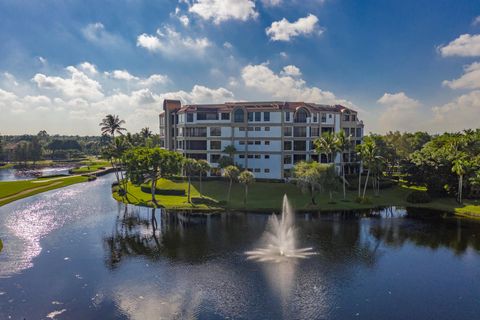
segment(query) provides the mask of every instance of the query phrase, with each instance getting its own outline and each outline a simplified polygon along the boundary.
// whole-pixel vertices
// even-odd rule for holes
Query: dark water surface
[[[254,249],[264,230],[269,215],[232,213],[207,218],[195,217],[190,219],[156,211],[152,221],[152,209],[123,206],[110,197],[110,184],[114,177],[110,175],[90,183],[80,184],[38,195],[0,207],[0,236],[4,241],[4,250],[0,255],[0,319],[215,319],[478,319],[480,314],[480,224],[452,218],[437,218],[396,209],[367,213],[304,214],[295,216],[299,234],[299,247],[314,247],[318,255],[297,262],[276,264],[247,261],[243,252]]]

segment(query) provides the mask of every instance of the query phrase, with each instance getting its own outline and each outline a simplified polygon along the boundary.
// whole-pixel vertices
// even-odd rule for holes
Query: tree
[[[337,147],[336,146],[335,136],[332,133],[328,132],[324,132],[321,137],[316,138],[314,141],[315,150],[319,155],[324,154],[325,154],[327,158],[327,162],[332,162],[333,160],[333,155],[336,151]]]
[[[248,195],[248,186],[253,183],[255,182],[255,177],[253,173],[247,170],[243,170],[238,177],[239,182],[244,185],[244,206],[246,206]]]
[[[367,168],[367,174],[364,187],[362,198],[365,198],[366,191],[368,183],[369,178],[372,168],[374,168],[378,160],[379,162],[381,158],[378,154],[378,150],[374,141],[368,137],[364,137],[364,141],[361,145],[357,146],[357,151],[364,164]],[[359,178],[360,180],[360,175]]]
[[[126,123],[125,122],[124,120],[120,120],[118,116],[110,114],[105,117],[99,125],[100,127],[101,125],[101,130],[102,134],[106,135],[110,135],[113,139],[114,138],[116,133],[123,135],[123,132],[127,130],[121,126]]]
[[[232,160],[233,161],[234,154],[235,154],[237,150],[236,149],[234,145],[230,145],[226,146],[222,152],[223,153],[229,154],[228,155]]]
[[[208,161],[202,159],[197,161],[198,167],[199,176],[200,192],[201,197],[203,197],[203,192],[202,177],[204,173],[206,175],[211,169],[211,167]]]
[[[188,158],[184,160],[183,165],[184,172],[188,179],[188,187],[187,200],[189,204],[191,201],[191,176],[199,170],[199,166],[198,161],[192,158]]]
[[[38,137],[34,136],[33,136],[31,141],[30,144],[30,157],[34,164],[41,159],[42,153],[42,145],[41,145]]]
[[[184,159],[182,155],[176,152],[170,151],[159,148],[135,147],[128,150],[124,156],[127,173],[127,177],[133,182],[131,183],[139,184],[146,181],[150,181],[151,185],[152,204],[158,205],[155,197],[157,180],[163,177],[167,177],[179,173]]]
[[[230,165],[231,166],[227,166],[223,171],[223,176],[228,178],[229,179],[228,196],[228,202],[230,202],[231,196],[231,191],[232,185],[234,180],[236,180],[240,172],[238,168],[236,166]]]
[[[458,177],[458,185],[457,200],[459,203],[463,203],[462,202],[463,178],[466,173],[467,169],[468,162],[466,161],[464,156],[458,156],[458,158],[453,161],[452,172],[456,174]]]
[[[345,201],[346,197],[346,188],[345,183],[346,185],[345,172],[345,165],[344,160],[343,153],[345,150],[349,150],[351,146],[351,138],[350,136],[346,136],[345,131],[341,130],[335,137],[335,144],[336,148],[335,149],[341,153],[341,158],[340,156],[341,164],[343,192],[343,198]]]
[[[326,165],[326,167],[322,172],[322,173],[320,181],[320,185],[322,190],[327,190],[329,194],[329,200],[332,204],[333,200],[333,192],[338,190],[339,186],[339,183],[337,174],[336,174],[334,165]]]
[[[309,192],[310,194],[311,204],[314,205],[316,204],[315,200],[316,190],[320,190],[321,186],[322,171],[324,170],[324,165],[316,162],[311,162],[301,161],[296,164],[294,168],[294,175],[296,179],[297,184],[303,192]]]
[[[147,127],[143,128],[142,128],[140,132],[141,136],[146,140],[151,137],[152,137],[152,131]]]
[[[221,156],[219,160],[218,159],[219,167],[223,169],[229,166],[234,165],[233,159],[227,156]]]

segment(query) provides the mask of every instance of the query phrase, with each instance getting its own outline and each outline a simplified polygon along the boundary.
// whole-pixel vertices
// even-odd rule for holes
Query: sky
[[[480,1],[466,0],[361,0],[105,0],[63,0],[0,0],[0,134],[34,134],[43,129],[52,134],[99,135],[99,122],[107,114],[116,114],[126,121],[126,128],[133,132],[149,126],[155,132],[158,127],[158,116],[165,98],[178,99],[185,103],[222,103],[228,101],[301,101],[326,104],[342,104],[358,111],[367,132],[383,133],[391,130],[441,132],[480,127]]]

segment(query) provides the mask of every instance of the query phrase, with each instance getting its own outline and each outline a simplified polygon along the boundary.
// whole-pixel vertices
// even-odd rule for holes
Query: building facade
[[[230,156],[222,152],[228,146],[233,145],[236,151],[233,157],[236,164],[253,172],[258,179],[288,179],[295,163],[304,160],[320,161],[326,163],[332,161],[339,165],[342,155],[348,172],[352,173],[359,169],[355,152],[355,145],[360,144],[363,136],[363,122],[358,119],[356,111],[339,105],[334,106],[300,102],[239,102],[205,105],[182,105],[178,100],[164,100],[163,109],[159,116],[160,132],[162,147],[182,153],[186,157],[206,160],[216,169],[212,170],[212,175],[219,175],[218,162],[221,156]],[[352,147],[341,154],[337,154],[335,159],[327,159],[326,155],[318,155],[314,149],[314,140],[325,132],[335,133],[343,130],[352,138]]]

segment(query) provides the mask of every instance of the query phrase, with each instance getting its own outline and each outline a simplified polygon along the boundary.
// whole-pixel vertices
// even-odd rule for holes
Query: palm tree
[[[321,137],[316,138],[314,141],[315,150],[319,155],[320,156],[321,154],[325,154],[327,158],[327,162],[332,162],[333,160],[333,154],[336,150],[336,144],[335,137],[332,133],[328,132],[324,132]]]
[[[144,139],[145,140],[151,137],[152,135],[152,131],[147,127],[145,127],[141,129],[140,133],[141,135]]]
[[[188,180],[188,192],[187,196],[188,202],[189,204],[191,201],[191,175],[198,171],[199,167],[197,160],[190,158],[186,158],[183,164],[183,165],[186,176],[187,174]]]
[[[248,194],[248,185],[254,183],[255,179],[255,177],[253,173],[247,170],[246,170],[241,173],[240,174],[238,177],[239,182],[244,185],[245,189],[244,196],[244,206],[246,206]]]
[[[230,165],[225,168],[223,172],[223,176],[228,178],[229,179],[228,196],[228,202],[230,202],[231,192],[232,185],[234,180],[237,179],[238,176],[240,172],[238,168],[236,166]]]
[[[199,176],[200,192],[201,197],[203,197],[203,190],[202,181],[202,177],[204,173],[206,174],[210,171],[211,167],[209,163],[205,160],[202,159],[197,161],[198,167]]]
[[[368,184],[368,180],[370,175],[371,169],[375,167],[375,164],[379,161],[381,161],[382,157],[378,155],[378,148],[375,143],[372,139],[366,139],[362,144],[358,146],[358,152],[363,162],[367,168],[367,175],[365,183],[362,197],[365,198],[366,190]]]
[[[468,163],[464,159],[464,157],[456,157],[458,158],[453,161],[452,172],[455,173],[458,177],[458,199],[457,199],[459,203],[462,203],[462,198],[463,182],[463,178],[466,173]]]
[[[105,117],[99,125],[101,128],[102,134],[106,135],[110,135],[113,139],[114,138],[116,133],[123,135],[123,131],[127,130],[121,126],[126,123],[125,122],[124,120],[120,120],[118,116],[110,114]]]
[[[228,154],[229,158],[230,158],[232,163],[234,163],[234,155],[237,151],[234,145],[228,145],[223,149],[222,153],[224,153]]]
[[[345,131],[341,130],[335,137],[336,146],[336,150],[340,152],[341,154],[340,160],[341,160],[342,181],[343,183],[343,198],[345,201],[346,197],[346,188],[345,183],[346,185],[345,174],[345,165],[343,156],[343,152],[350,149],[351,145],[351,136],[346,136]]]

